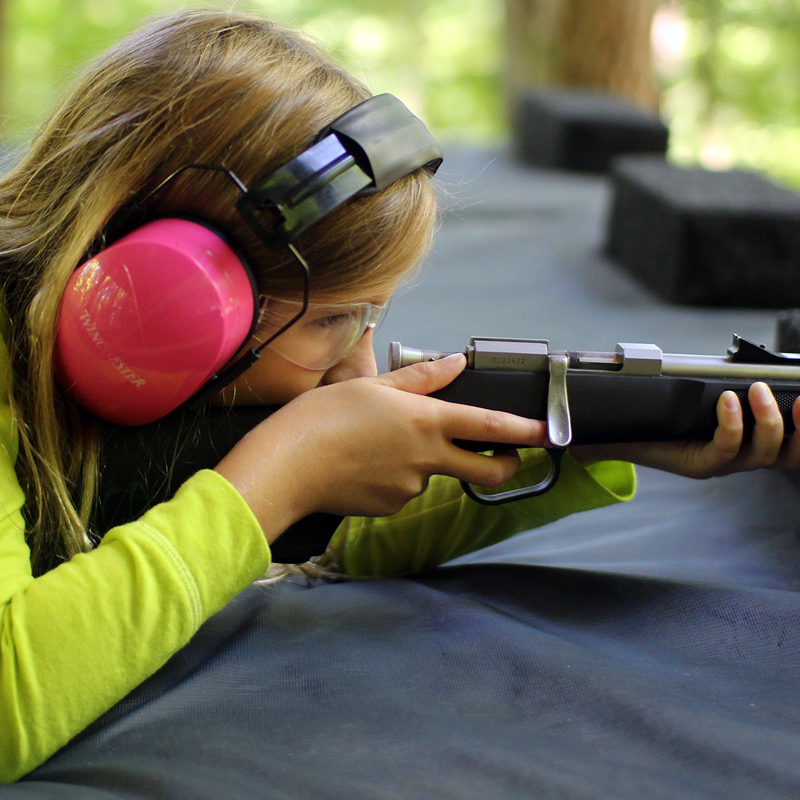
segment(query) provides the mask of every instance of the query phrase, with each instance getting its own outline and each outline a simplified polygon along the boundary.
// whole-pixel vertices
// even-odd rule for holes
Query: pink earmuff
[[[102,419],[122,425],[143,425],[164,417],[194,395],[246,343],[254,324],[258,304],[250,271],[222,237],[202,224],[183,219],[161,219],[145,224],[83,263],[71,276],[61,304],[55,349],[55,370],[60,383],[78,403]]]

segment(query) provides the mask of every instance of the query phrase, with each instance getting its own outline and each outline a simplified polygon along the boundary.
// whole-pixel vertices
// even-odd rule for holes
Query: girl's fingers
[[[388,386],[415,394],[426,395],[443,388],[458,376],[466,366],[466,357],[459,352],[438,360],[419,363],[377,376],[374,380]]]
[[[444,437],[451,440],[458,439],[469,441],[528,446],[543,446],[547,443],[546,423],[503,412],[441,401],[435,423],[441,426],[441,431]],[[435,361],[419,363],[379,376],[375,380],[381,384],[417,395],[427,395],[445,387],[463,371],[466,365],[466,357],[458,353]]]
[[[536,447],[545,446],[548,441],[545,421],[526,418],[503,412],[489,410],[481,408],[448,403],[440,410],[442,422],[442,432],[446,438],[470,441]]]
[[[454,453],[451,462],[448,466],[445,474],[478,486],[495,487],[511,479],[520,468],[520,458],[515,450],[508,450],[489,455],[474,453],[461,449],[459,453]]]
[[[722,463],[733,460],[739,453],[741,447],[743,435],[743,422],[741,404],[733,391],[724,391],[717,402],[717,411],[718,425],[715,431],[713,439],[709,446],[714,451],[715,459]]]
[[[748,397],[755,419],[755,423],[748,459],[748,465],[751,469],[775,464],[778,460],[783,442],[784,434],[783,420],[776,402],[768,386],[762,382],[757,382],[750,387]]]

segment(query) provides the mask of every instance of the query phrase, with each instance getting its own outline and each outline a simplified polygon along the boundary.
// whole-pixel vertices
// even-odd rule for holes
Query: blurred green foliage
[[[800,0],[684,0],[666,5],[656,20],[654,35],[657,65],[659,21],[673,38],[658,66],[663,87],[662,112],[671,129],[671,157],[678,162],[698,163],[711,168],[742,167],[763,171],[780,181],[800,188]]]
[[[246,4],[238,3],[233,7],[257,11],[279,22],[304,29],[322,43],[374,90],[393,92],[424,118],[442,139],[465,138],[484,141],[501,137],[504,126],[500,98],[501,0],[263,0],[251,0]],[[13,140],[26,136],[50,109],[75,69],[152,14],[188,5],[180,0],[6,0],[6,22],[2,52],[2,109],[6,140]],[[229,8],[231,3],[198,3],[199,5]]]
[[[662,91],[662,112],[671,129],[671,158],[682,163],[699,163],[711,168],[738,166],[763,170],[780,180],[800,187],[800,0],[665,0],[654,25],[654,56]],[[429,123],[435,134],[445,141],[498,142],[506,135],[502,87],[503,53],[503,0],[250,0],[234,7],[256,10],[279,21],[308,31],[336,54],[341,61],[377,91],[395,92]],[[1,97],[5,143],[10,144],[24,138],[49,110],[65,84],[80,65],[153,13],[187,5],[184,0],[6,0]]]

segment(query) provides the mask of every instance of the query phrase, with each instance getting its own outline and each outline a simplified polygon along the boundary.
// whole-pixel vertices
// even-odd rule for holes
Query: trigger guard
[[[540,482],[532,486],[491,494],[484,494],[475,490],[467,481],[461,481],[461,485],[465,494],[473,500],[484,505],[498,505],[541,495],[550,490],[556,483],[560,475],[561,463],[565,449],[561,448],[550,448],[545,451],[551,460],[549,474]]]

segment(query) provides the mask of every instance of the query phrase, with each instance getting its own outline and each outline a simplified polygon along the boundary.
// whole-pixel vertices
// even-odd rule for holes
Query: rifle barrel
[[[699,377],[741,379],[767,381],[771,380],[792,381],[800,381],[800,366],[793,364],[762,364],[735,362],[727,357],[721,356],[663,353],[661,373],[665,375],[684,377]]]

